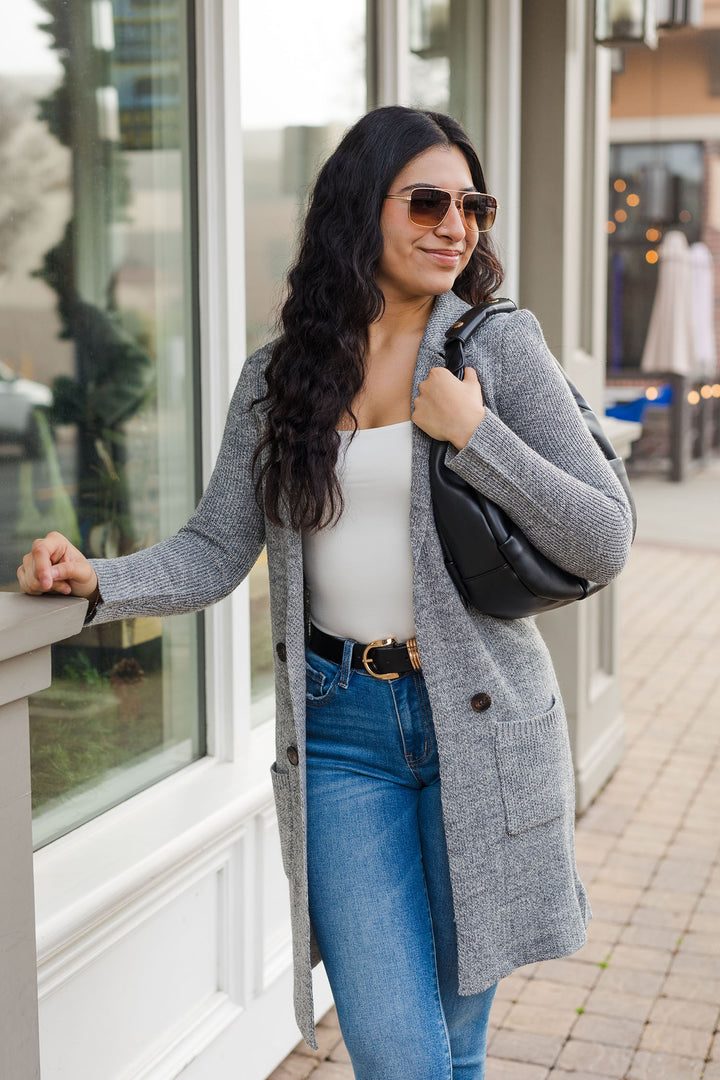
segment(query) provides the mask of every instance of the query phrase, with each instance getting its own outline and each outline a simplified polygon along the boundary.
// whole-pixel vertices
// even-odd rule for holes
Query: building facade
[[[500,202],[496,236],[507,276],[502,292],[538,314],[553,352],[597,406],[604,378],[609,54],[593,45],[592,4],[578,0],[347,0],[275,0],[269,7],[246,0],[16,0],[0,48],[0,487],[3,502],[0,586],[10,588],[18,560],[34,537],[56,527],[97,557],[127,553],[168,535],[185,521],[211,471],[232,390],[246,355],[271,334],[307,191],[318,166],[346,127],[370,106],[399,102],[450,111],[465,123],[481,152],[490,189]],[[31,699],[31,723],[41,1058],[43,1080],[264,1078],[298,1038],[292,1015],[288,910],[268,771],[273,757],[271,670],[266,569],[262,560],[232,597],[203,614],[166,620],[137,619],[86,631],[54,650],[52,687]],[[617,683],[617,595],[614,588],[542,620],[567,701],[581,810],[613,769],[624,744]],[[321,969],[315,990],[320,1013],[332,1000]]]

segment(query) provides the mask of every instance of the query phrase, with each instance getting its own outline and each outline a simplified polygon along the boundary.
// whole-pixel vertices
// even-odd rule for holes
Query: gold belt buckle
[[[387,680],[398,678],[400,673],[392,673],[382,674],[374,671],[369,665],[375,662],[367,656],[370,650],[377,647],[392,645],[397,645],[397,639],[393,637],[375,640],[367,645],[363,651],[362,658],[363,665],[367,673],[378,679]]]

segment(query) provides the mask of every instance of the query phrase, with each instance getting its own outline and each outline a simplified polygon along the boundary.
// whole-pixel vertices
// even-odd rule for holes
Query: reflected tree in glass
[[[61,323],[60,337],[75,342],[76,376],[58,376],[53,382],[53,419],[59,423],[77,425],[78,483],[77,508],[81,542],[98,554],[113,556],[135,550],[135,539],[127,487],[125,424],[142,406],[148,404],[154,389],[153,370],[140,325],[129,334],[115,301],[113,275],[106,281],[103,307],[85,301],[77,288],[75,240],[77,221],[74,215],[67,224],[62,241],[47,252],[37,275],[58,294],[57,310]],[[51,18],[42,28],[52,37],[52,46],[59,54],[65,76],[50,96],[39,102],[39,115],[59,142],[73,149],[79,136],[77,93],[80,82],[86,84],[82,96],[97,100],[96,91],[108,78],[106,53],[99,50],[73,51],[71,11],[67,0],[37,0]],[[121,218],[131,196],[124,156],[112,139],[90,139],[89,153],[95,158],[95,179],[102,189],[102,228]]]
[[[197,497],[191,166],[192,80],[188,62],[186,0],[31,0],[20,13],[39,52],[22,62],[6,96],[0,83],[0,104],[18,97],[19,121],[0,109],[0,180],[15,179],[0,192],[0,240],[13,229],[20,255],[0,303],[5,355],[31,372],[29,379],[50,408],[33,453],[0,453],[0,482],[6,519],[2,526],[8,552],[2,568],[4,583],[33,537],[57,527],[92,556],[107,557],[134,552],[177,530],[188,517]],[[35,843],[46,843],[204,754],[202,630],[198,616],[168,618],[135,618],[93,627],[53,651],[53,685],[31,699],[31,741]],[[44,53],[58,58],[36,74],[35,60]],[[42,207],[51,163],[56,187]],[[2,216],[9,197],[13,212]]]

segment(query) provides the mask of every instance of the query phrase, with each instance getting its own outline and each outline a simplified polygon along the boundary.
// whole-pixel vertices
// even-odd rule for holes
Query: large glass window
[[[0,52],[0,487],[2,498],[0,584],[12,588],[17,564],[35,537],[57,528],[92,556],[110,557],[136,551],[177,530],[196,501],[193,242],[190,152],[192,134],[187,0],[14,0],[4,12]],[[203,754],[200,622],[195,616],[169,619],[133,619],[89,629],[53,650],[53,686],[31,699],[32,778],[36,844],[44,844]]]
[[[640,366],[657,284],[659,264],[658,248],[667,229],[682,230],[691,244],[702,238],[703,148],[698,142],[660,143],[615,144],[611,147],[608,230],[608,369],[610,373]]]
[[[298,228],[304,212],[308,190],[320,165],[343,133],[366,109],[366,0],[307,0],[300,5],[292,0],[275,0],[271,10],[253,0],[241,0],[242,117],[244,156],[248,352],[272,338],[277,314],[283,300],[283,281],[294,254]],[[266,561],[264,555],[250,574],[253,723],[262,722],[272,712],[272,659]],[[269,18],[274,29],[270,36],[267,31]]]

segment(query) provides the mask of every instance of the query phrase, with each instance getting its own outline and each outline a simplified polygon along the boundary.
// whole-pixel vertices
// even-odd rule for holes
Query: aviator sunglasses
[[[467,228],[473,231],[481,232],[488,231],[494,223],[497,207],[497,200],[489,194],[472,191],[468,192],[453,192],[437,188],[425,187],[412,188],[408,195],[389,195],[385,198],[407,201],[409,220],[417,226],[425,228],[436,228],[444,221],[453,202],[458,208]]]

